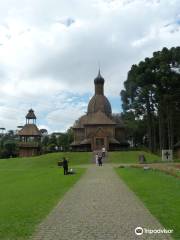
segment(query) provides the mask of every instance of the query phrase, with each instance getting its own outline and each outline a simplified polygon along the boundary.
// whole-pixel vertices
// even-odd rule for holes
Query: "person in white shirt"
[[[105,158],[105,156],[106,150],[104,146],[102,149],[102,157]]]

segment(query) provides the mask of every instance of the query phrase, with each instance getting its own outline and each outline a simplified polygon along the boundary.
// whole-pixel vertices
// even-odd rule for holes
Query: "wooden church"
[[[81,117],[75,122],[73,127],[74,135],[74,140],[72,144],[71,143],[72,150],[77,151],[93,151],[102,149],[103,146],[108,150],[118,150],[122,149],[127,148],[128,144],[125,141],[125,128],[123,123],[121,119],[116,120],[113,116],[110,102],[104,94],[104,78],[101,76],[100,69],[98,75],[94,80],[95,89],[95,93],[88,104],[87,113]]]

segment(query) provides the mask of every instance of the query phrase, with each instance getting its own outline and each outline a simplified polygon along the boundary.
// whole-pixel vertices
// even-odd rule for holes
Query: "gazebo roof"
[[[41,136],[41,133],[35,124],[26,124],[18,133],[19,136]]]
[[[32,109],[31,108],[26,116],[26,119],[36,119],[36,117],[34,113],[34,110]]]

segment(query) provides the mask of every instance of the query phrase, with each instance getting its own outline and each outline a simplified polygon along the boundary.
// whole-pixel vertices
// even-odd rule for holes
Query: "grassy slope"
[[[83,169],[78,169],[77,174],[71,176],[69,175],[64,177],[61,169],[57,167],[57,161],[65,154],[55,154],[48,154],[43,156],[31,158],[18,158],[14,159],[0,160],[0,239],[6,240],[27,239],[32,233],[36,225],[49,213],[53,206],[55,206],[59,200],[68,189],[77,181],[84,171]],[[74,154],[70,153],[65,155],[69,158],[71,165],[79,164],[83,162],[89,162],[89,153],[80,153]]]
[[[55,167],[57,166],[57,162],[58,160],[62,160],[62,157],[67,157],[70,165],[74,165],[90,163],[90,159],[92,155],[92,153],[83,152],[81,153],[76,153],[68,152],[64,153],[60,152],[61,153],[53,153],[39,156],[35,157],[23,158],[1,159],[0,160],[0,169],[4,168],[6,169],[10,168],[9,167],[13,169],[30,168],[44,168]]]
[[[138,159],[139,155],[143,153],[146,159],[147,163],[151,163],[161,161],[161,158],[158,156],[154,154],[149,153],[141,151],[123,151],[121,152],[109,152],[109,162],[116,163],[139,163]]]
[[[180,185],[180,181],[172,176],[167,175],[161,172],[157,171],[149,170],[151,171],[145,171],[141,169],[127,168],[122,169],[117,169],[117,172],[121,177],[143,202],[153,215],[157,217],[157,218],[162,224],[165,228],[170,229],[174,229],[173,237],[176,239],[180,239]]]

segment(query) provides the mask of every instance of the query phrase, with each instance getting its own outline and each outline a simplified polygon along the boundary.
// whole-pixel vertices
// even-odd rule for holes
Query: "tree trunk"
[[[160,105],[158,110],[159,124],[159,146],[160,152],[161,150],[166,148],[166,136],[165,138],[166,134],[165,121],[164,111],[163,110],[163,105],[162,107],[160,102],[159,106]]]
[[[168,138],[168,147],[169,149],[173,149],[174,141],[174,136],[173,121],[173,107],[167,104],[167,122]]]
[[[152,132],[153,134],[152,128],[153,130],[152,123],[152,116],[149,102],[149,98],[146,103],[147,115],[147,122],[148,138],[148,149],[149,147],[150,151],[153,151],[153,136]]]

